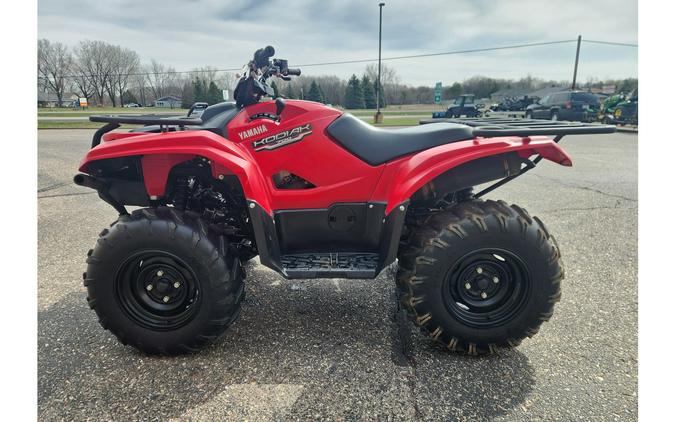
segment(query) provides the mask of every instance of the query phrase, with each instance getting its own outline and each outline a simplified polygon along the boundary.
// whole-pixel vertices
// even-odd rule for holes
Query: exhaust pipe
[[[96,190],[100,198],[111,205],[121,215],[128,215],[128,213],[124,206],[114,199],[109,192],[109,186],[105,181],[89,175],[83,174],[78,174],[74,176],[73,180],[76,185],[87,187]]]

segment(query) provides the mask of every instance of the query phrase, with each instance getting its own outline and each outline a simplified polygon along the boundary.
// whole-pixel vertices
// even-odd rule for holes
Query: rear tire
[[[228,253],[227,242],[210,237],[204,224],[198,218],[168,207],[138,209],[130,215],[122,216],[108,229],[103,230],[94,249],[89,251],[84,283],[87,288],[89,305],[97,314],[101,325],[115,335],[121,343],[130,345],[147,354],[178,354],[197,351],[217,340],[238,316],[244,296],[243,274],[234,253]]]
[[[560,285],[564,273],[558,247],[540,220],[516,205],[509,206],[503,202],[473,200],[461,203],[448,210],[434,214],[419,228],[415,229],[399,251],[399,266],[397,281],[401,302],[414,323],[433,339],[450,350],[475,355],[495,352],[500,347],[515,347],[526,337],[531,337],[537,333],[540,325],[552,316],[554,305],[561,298]]]

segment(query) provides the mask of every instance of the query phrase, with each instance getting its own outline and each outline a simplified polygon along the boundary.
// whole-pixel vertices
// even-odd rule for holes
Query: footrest
[[[379,257],[376,253],[346,253],[315,253],[284,255],[281,260],[284,269],[288,278],[375,278]]]

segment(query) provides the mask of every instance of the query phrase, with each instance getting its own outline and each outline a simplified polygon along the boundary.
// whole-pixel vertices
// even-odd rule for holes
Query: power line
[[[593,43],[597,44],[610,45],[619,46],[632,47],[637,48],[638,44],[625,43],[615,42],[604,41],[592,40],[582,39],[582,42]]]
[[[525,48],[561,44],[578,42],[575,38],[569,40],[565,40],[541,42],[482,48],[458,50],[444,52],[388,57],[382,58],[383,61],[400,60],[405,59],[431,57],[437,56],[463,54]],[[149,72],[137,72],[121,74],[114,74],[117,76],[138,76],[161,75],[168,75],[217,72],[231,72],[241,70],[241,66],[236,68],[181,71]],[[371,59],[361,59],[313,63],[301,64],[295,65],[299,67],[311,67],[335,65],[365,63],[377,61],[377,58]],[[639,47],[635,44],[614,42],[582,39],[582,42],[629,47]],[[63,78],[76,78],[82,75],[68,75]],[[44,79],[44,76],[38,76],[38,78]],[[90,77],[99,75],[87,75]]]

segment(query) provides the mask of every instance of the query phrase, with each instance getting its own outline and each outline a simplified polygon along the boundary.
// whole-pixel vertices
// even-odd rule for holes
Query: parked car
[[[479,117],[482,113],[477,108],[475,103],[474,105],[475,95],[473,94],[465,94],[455,98],[454,102],[451,104],[445,112],[432,112],[432,118],[448,118],[465,116],[468,117]]]
[[[567,90],[550,94],[539,101],[528,106],[525,113],[525,118],[542,119],[549,119],[554,121],[561,120],[590,122],[595,120],[599,110],[600,104],[598,97],[594,94],[589,92]]]
[[[135,108],[140,107],[140,105],[135,103],[126,103],[128,104],[124,104],[123,107],[128,108]]]

